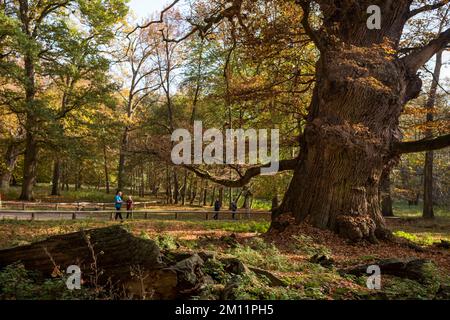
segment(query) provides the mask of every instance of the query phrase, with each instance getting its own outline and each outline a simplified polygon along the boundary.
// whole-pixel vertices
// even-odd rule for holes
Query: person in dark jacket
[[[115,218],[116,221],[119,217],[122,223],[123,222],[123,218],[121,214],[121,209],[123,201],[122,198],[122,193],[119,189],[119,191],[117,191],[115,198],[115,207],[116,211]]]
[[[131,196],[129,196],[126,203],[127,207],[127,219],[132,218],[133,218],[133,205],[134,203]]]
[[[214,220],[218,220],[218,218],[219,212],[221,208],[221,204],[219,200],[220,199],[216,199],[215,203],[214,204],[214,208],[215,214],[213,218]]]
[[[234,199],[231,203],[230,208],[232,212],[232,219],[235,220],[235,217],[237,209],[237,205],[235,200]]]

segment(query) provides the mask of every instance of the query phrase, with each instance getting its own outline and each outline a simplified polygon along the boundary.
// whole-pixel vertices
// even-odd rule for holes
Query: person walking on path
[[[230,207],[232,212],[232,219],[235,220],[235,217],[237,209],[237,205],[235,200],[234,199],[231,203]]]
[[[127,219],[132,218],[133,218],[133,201],[131,196],[129,196],[126,202],[127,214]]]
[[[115,198],[115,210],[116,208],[115,220],[117,221],[119,217],[122,223],[123,222],[123,218],[121,214],[121,209],[123,201],[122,198],[122,193],[119,189],[119,191],[117,191]]]
[[[218,217],[221,206],[221,204],[219,200],[220,199],[216,199],[215,203],[214,204],[214,208],[215,214],[213,218],[214,220],[218,220]]]

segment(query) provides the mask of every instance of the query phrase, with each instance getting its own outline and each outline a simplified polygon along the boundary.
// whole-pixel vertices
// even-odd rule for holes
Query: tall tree
[[[425,152],[424,177],[424,186],[423,209],[423,217],[428,219],[434,218],[433,201],[433,162],[434,154],[432,150]],[[436,60],[431,87],[426,105],[427,112],[426,117],[427,123],[430,124],[434,119],[434,110],[436,99],[437,90],[439,82],[442,65],[442,55],[443,53],[441,49],[436,55]],[[431,128],[427,128],[425,136],[426,139],[430,139],[434,136]]]
[[[450,28],[444,31],[424,46],[401,50],[400,41],[406,24],[417,15],[448,5],[448,1],[435,1],[432,5],[408,0],[388,1],[374,0],[331,1],[327,0],[307,1],[298,0],[293,2],[303,9],[302,27],[316,47],[320,54],[316,67],[314,88],[303,134],[300,140],[300,153],[297,161],[280,161],[280,170],[294,170],[293,178],[276,215],[291,213],[297,222],[306,221],[317,227],[332,230],[353,241],[366,239],[373,242],[388,235],[381,212],[379,194],[379,184],[385,165],[399,154],[437,149],[450,146],[450,135],[422,141],[402,142],[399,130],[399,117],[406,103],[417,97],[423,84],[417,72],[433,55],[447,47],[450,40]],[[194,24],[188,35],[197,31],[202,34],[216,23],[222,21],[238,21],[245,33],[245,16],[250,16],[255,2],[240,0],[224,1],[226,5],[204,20],[205,24]],[[224,179],[212,179],[225,185],[240,185],[259,173],[259,168],[255,167],[243,174],[237,182]],[[382,13],[378,28],[369,28],[367,22],[370,17],[367,10],[376,4]],[[208,172],[196,172],[203,177],[209,177]]]
[[[20,97],[21,104],[12,110],[25,115],[23,126],[26,132],[22,190],[20,198],[24,200],[33,200],[32,190],[35,182],[38,154],[45,132],[43,132],[42,124],[53,119],[53,113],[42,95],[42,90],[48,78],[43,62],[49,57],[53,57],[57,52],[61,52],[61,48],[54,41],[55,35],[68,29],[70,20],[75,21],[82,25],[80,29],[87,30],[90,34],[107,33],[127,11],[125,1],[119,0],[102,1],[98,0],[46,0],[40,1],[19,0],[3,2],[4,7],[0,14],[9,19],[14,27],[13,34],[14,36],[9,46],[12,58],[6,63],[2,63],[2,74],[8,75],[12,84],[16,86],[15,90],[5,89],[2,94],[14,94]]]
[[[124,67],[127,68],[128,79],[125,80],[125,88],[124,93],[121,93],[123,100],[125,112],[124,127],[121,136],[120,151],[118,169],[118,189],[123,189],[126,184],[125,172],[126,158],[129,146],[130,133],[139,125],[135,117],[136,115],[144,105],[143,103],[149,95],[159,88],[158,82],[155,79],[158,70],[150,57],[156,50],[158,35],[157,37],[156,30],[150,29],[145,30],[141,29],[128,36],[128,43],[125,49]]]

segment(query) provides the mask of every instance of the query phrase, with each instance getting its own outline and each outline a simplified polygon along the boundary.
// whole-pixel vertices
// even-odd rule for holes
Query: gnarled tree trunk
[[[409,1],[398,1],[381,4],[383,21],[381,30],[369,30],[366,25],[366,9],[374,1],[342,2],[336,7],[319,0],[324,17],[323,28],[325,32],[317,42],[320,48],[321,54],[316,70],[317,81],[301,145],[301,155],[292,180],[278,213],[292,213],[297,222],[306,221],[317,227],[332,230],[354,241],[365,239],[372,241],[386,236],[385,224],[381,212],[379,194],[379,184],[384,167],[392,158],[392,145],[400,139],[398,120],[405,103],[418,95],[422,82],[403,60],[397,58],[392,52],[397,52],[400,37],[409,12]]]

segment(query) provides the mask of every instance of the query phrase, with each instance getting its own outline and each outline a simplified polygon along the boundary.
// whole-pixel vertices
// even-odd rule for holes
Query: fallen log
[[[433,262],[425,259],[414,259],[416,258],[400,260],[402,259],[391,258],[393,259],[383,259],[371,264],[360,265],[339,270],[343,274],[350,274],[359,276],[363,275],[367,275],[367,271],[369,266],[374,265],[378,265],[380,269],[382,275],[391,275],[396,276],[402,278],[406,278],[417,281],[422,282],[426,281],[429,276],[427,270],[427,265]]]
[[[29,245],[7,249],[0,251],[0,269],[17,262],[22,263],[27,270],[37,271],[45,278],[64,274],[68,267],[74,265],[80,267],[83,281],[91,286],[112,286],[127,293],[128,297],[143,297],[153,299],[173,299],[181,297],[184,292],[191,292],[198,287],[202,275],[199,271],[199,266],[202,262],[197,256],[184,263],[179,263],[175,266],[170,266],[163,262],[159,248],[154,241],[142,239],[135,237],[120,226],[89,230],[50,237],[46,240]],[[196,274],[195,281],[183,281],[183,279],[191,278],[192,274]]]

